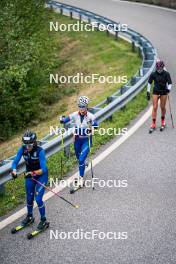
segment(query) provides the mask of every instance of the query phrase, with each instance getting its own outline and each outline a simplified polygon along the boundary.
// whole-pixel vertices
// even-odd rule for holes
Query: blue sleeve
[[[14,170],[12,169],[17,169],[18,164],[22,156],[23,152],[23,147],[19,148],[19,149],[15,158],[12,164],[12,165],[11,169]]]
[[[95,129],[98,128],[98,123],[95,119],[92,123],[92,125]]]
[[[41,166],[42,172],[42,173],[46,173],[48,169],[47,168],[45,154],[44,150],[42,149],[39,154],[40,168]]]
[[[69,117],[64,117],[63,120],[64,123],[70,122],[70,117],[68,116]]]

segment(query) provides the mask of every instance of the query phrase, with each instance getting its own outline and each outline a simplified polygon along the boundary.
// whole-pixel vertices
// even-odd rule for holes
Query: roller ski
[[[165,128],[166,126],[165,122],[165,119],[163,119],[165,118],[161,119],[161,125],[160,129],[161,133]]]
[[[37,229],[33,231],[32,232],[27,234],[27,238],[30,239],[34,238],[36,236],[46,230],[49,226],[49,222],[46,221],[46,219],[42,220],[41,220],[37,227]]]
[[[11,229],[11,233],[14,234],[23,229],[33,224],[35,219],[34,218],[33,216],[27,216],[21,223],[21,225],[19,225]]]
[[[156,128],[156,125],[153,121],[152,124],[149,130],[149,134],[153,133],[154,132]]]
[[[73,183],[73,184],[70,189],[70,194],[72,194],[79,190],[85,186],[85,181],[84,183],[83,177],[78,177],[80,178],[76,178]]]

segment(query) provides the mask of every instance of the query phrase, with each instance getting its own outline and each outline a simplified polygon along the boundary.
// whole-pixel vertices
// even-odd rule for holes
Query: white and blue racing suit
[[[84,176],[85,166],[85,161],[90,149],[89,149],[92,145],[92,136],[91,132],[92,128],[97,128],[98,124],[96,120],[95,121],[95,116],[91,113],[87,111],[83,116],[80,112],[75,112],[71,114],[67,117],[63,118],[63,122],[65,123],[69,122],[73,123],[75,128],[74,135],[75,140],[74,141],[74,147],[76,156],[79,163],[79,173],[82,178]]]

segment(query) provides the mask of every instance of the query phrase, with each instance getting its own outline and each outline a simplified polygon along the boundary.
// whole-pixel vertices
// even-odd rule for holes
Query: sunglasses
[[[86,107],[84,106],[77,106],[81,109],[86,109]]]
[[[32,144],[24,144],[25,147],[29,148],[33,148],[34,145]]]

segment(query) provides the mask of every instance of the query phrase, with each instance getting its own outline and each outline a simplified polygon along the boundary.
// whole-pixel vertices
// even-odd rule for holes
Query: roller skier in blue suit
[[[79,177],[77,180],[79,184],[78,188],[83,186],[84,182],[83,178],[84,176],[85,168],[86,164],[85,162],[89,152],[92,145],[92,138],[91,131],[92,133],[92,128],[97,128],[98,124],[96,120],[94,115],[88,111],[88,108],[89,98],[85,96],[81,96],[78,100],[78,105],[79,111],[75,112],[71,114],[67,117],[61,116],[60,118],[60,122],[61,124],[69,122],[73,123],[75,128],[74,139],[74,148],[77,160],[78,160],[79,164]]]
[[[44,187],[37,183],[32,179],[33,177],[39,182],[46,185],[48,180],[48,169],[46,164],[46,160],[44,151],[41,147],[37,145],[37,137],[35,132],[27,131],[22,138],[23,145],[19,149],[11,167],[12,171],[12,177],[15,179],[17,176],[17,166],[23,156],[26,166],[25,186],[26,192],[27,210],[27,214],[26,218],[22,222],[22,226],[26,226],[34,222],[33,211],[33,203],[35,198],[39,211],[41,220],[37,228],[40,230],[44,229],[46,224],[45,207],[44,203],[42,199],[45,191]]]

